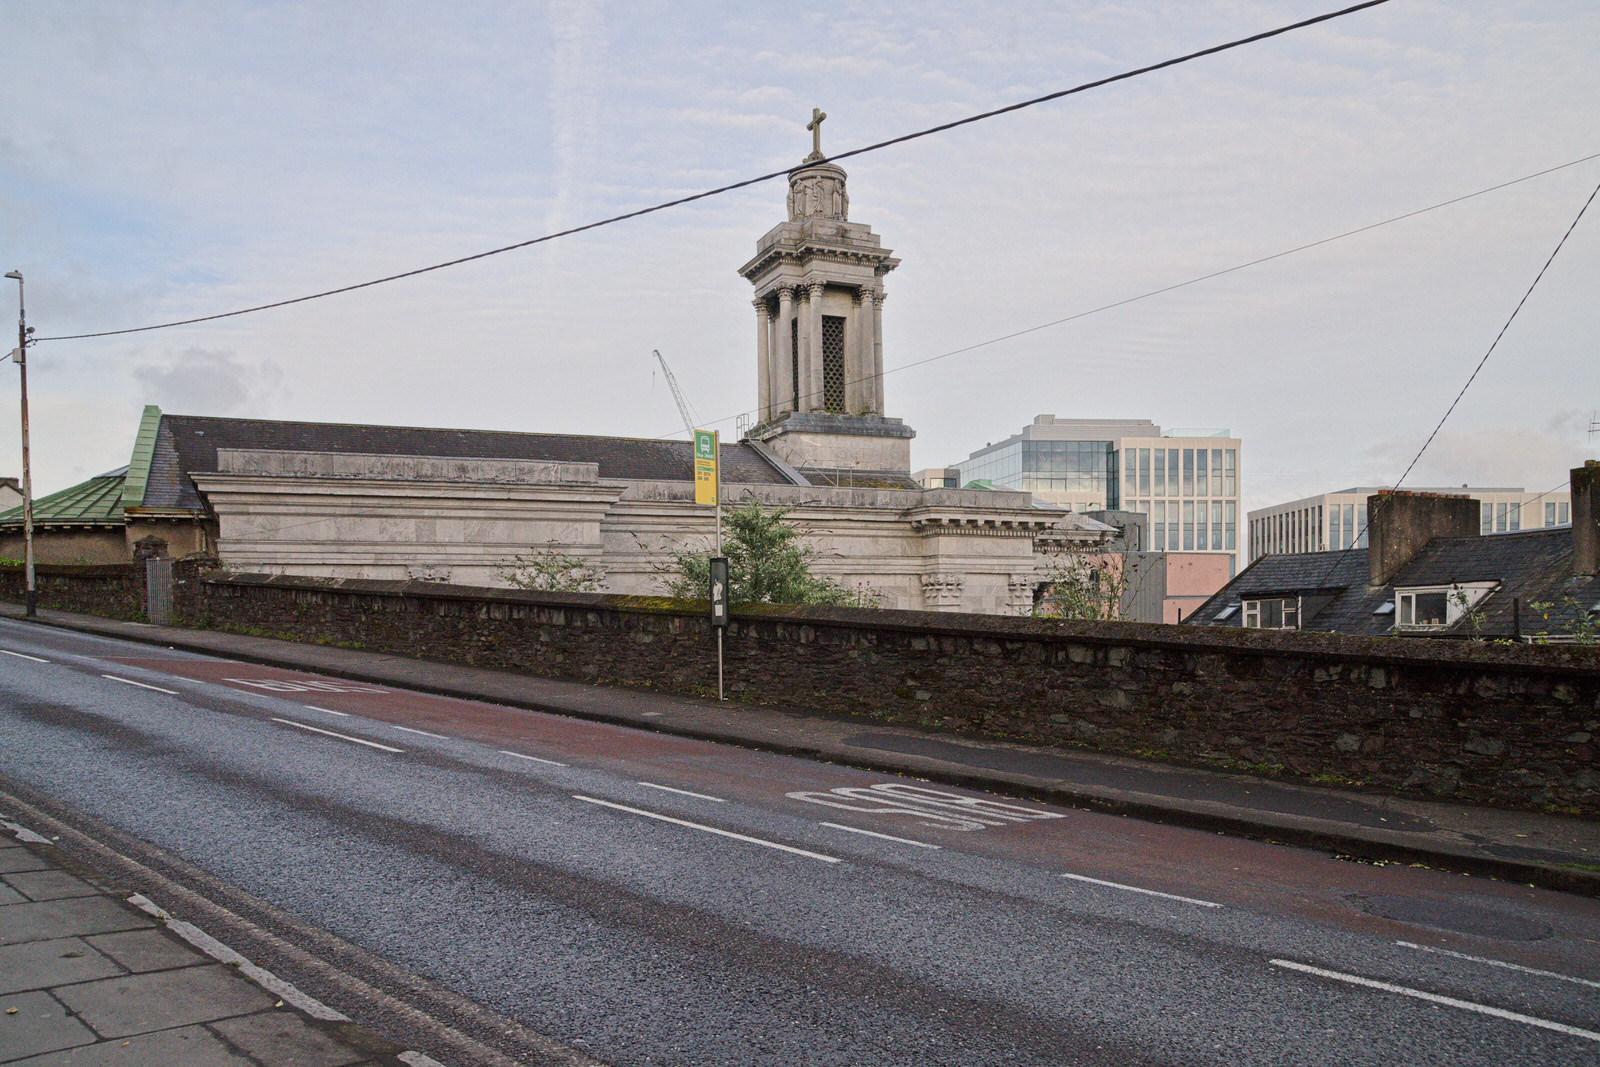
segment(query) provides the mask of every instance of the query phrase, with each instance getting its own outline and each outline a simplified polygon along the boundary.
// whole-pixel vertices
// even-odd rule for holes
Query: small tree
[[[559,551],[554,540],[542,550],[537,550],[526,556],[518,555],[495,569],[496,577],[514,587],[534,591],[577,592],[599,592],[603,581],[600,573],[580,560]]]
[[[787,508],[763,506],[759,500],[752,499],[724,514],[724,550],[729,562],[729,598],[736,603],[820,604],[875,606],[881,597],[866,586],[853,590],[813,574],[810,569],[817,557],[816,549],[801,540],[801,530],[787,518]],[[662,570],[668,593],[676,597],[701,600],[708,594],[710,545],[677,550]]]
[[[1131,568],[1125,557],[1097,548],[1092,551],[1079,548],[1066,550],[1044,574],[1045,591],[1033,610],[1036,616],[1094,620],[1119,618]]]

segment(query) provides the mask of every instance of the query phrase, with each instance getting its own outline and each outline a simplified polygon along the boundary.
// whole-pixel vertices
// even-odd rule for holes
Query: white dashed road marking
[[[573,795],[574,799],[660,821],[786,852],[829,863],[842,863],[840,858],[825,855],[771,841],[684,820],[663,814],[581,795]]]
[[[849,826],[830,822],[823,822],[819,825],[830,828],[894,842],[929,849],[941,849],[942,846]]]
[[[1446,996],[1282,959],[1270,959],[1273,965],[1350,984],[1406,996],[1437,1004],[1461,1009],[1510,1021],[1518,1022],[1593,1041],[1600,1042],[1600,1033],[1582,1029],[1553,1021]]]
[[[24,659],[39,663],[50,663],[50,660],[39,657],[8,650],[0,650],[1,653],[15,657]]]
[[[368,740],[323,729],[290,720],[273,717],[272,721],[304,730],[393,753],[402,753],[404,750]]]
[[[1447,956],[1458,959],[1511,970],[1521,973],[1575,983],[1593,988],[1600,989],[1600,982],[1549,971],[1536,969],[1498,960],[1470,955],[1446,949],[1430,947],[1398,940],[1395,945],[1421,951]]]
[[[119,682],[125,684],[170,695],[181,695],[176,691],[156,686],[109,674],[102,674],[101,677]]]
[[[529,755],[508,750],[497,750],[502,754],[528,761],[535,762],[560,767],[567,767],[567,764],[557,761]]]
[[[1134,886],[1097,879],[1075,874],[1065,873],[1061,877],[1077,881],[1130,892],[1211,908],[1221,908],[1221,904],[1200,899],[1162,892]]]
[[[726,799],[645,781],[637,781],[639,785],[658,790],[718,803],[726,803]]]

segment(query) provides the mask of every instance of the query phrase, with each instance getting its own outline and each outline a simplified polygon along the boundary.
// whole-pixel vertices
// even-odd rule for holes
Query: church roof
[[[128,468],[123,467],[33,501],[33,520],[36,527],[57,526],[123,526],[123,487]],[[0,526],[20,526],[24,517],[21,505],[0,513]]]
[[[601,481],[693,481],[692,443],[688,442],[600,436],[543,434],[496,431],[278,421],[161,414],[152,444],[142,501],[128,503],[149,508],[199,509],[204,506],[190,474],[218,471],[217,449],[230,449],[597,463]],[[780,471],[743,442],[721,444],[722,480],[729,484],[791,484]]]

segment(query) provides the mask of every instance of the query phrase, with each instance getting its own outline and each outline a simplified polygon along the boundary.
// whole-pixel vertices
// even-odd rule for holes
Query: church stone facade
[[[695,504],[690,443],[639,439],[211,418],[165,414],[152,407],[145,414],[123,504],[130,514],[151,508],[190,515],[231,570],[354,579],[432,580],[467,585],[503,585],[500,570],[515,556],[551,548],[592,568],[609,593],[660,594],[663,568],[677,549],[710,545],[714,510]],[[845,171],[821,157],[820,140],[789,179],[788,218],[766,234],[741,273],[755,288],[758,423],[743,440],[721,446],[724,502],[732,507],[749,498],[786,509],[817,551],[816,571],[844,585],[873,592],[884,607],[1006,614],[1027,614],[1061,552],[1104,546],[1116,531],[1087,517],[1036,507],[1028,492],[923,488],[910,474],[910,429],[884,413],[882,280],[898,263],[868,226],[849,221]]]

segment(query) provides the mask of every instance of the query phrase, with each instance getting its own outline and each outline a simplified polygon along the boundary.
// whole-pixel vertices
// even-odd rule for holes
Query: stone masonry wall
[[[144,610],[144,581],[142,569],[124,563],[96,565],[35,564],[36,601],[39,607],[126,619],[140,618]],[[24,568],[20,566],[0,566],[0,599],[21,603],[27,598]]]
[[[1509,646],[1321,634],[831,608],[736,608],[726,639],[729,698],[995,738],[1098,748],[1106,751],[1515,807],[1543,807],[1600,817],[1600,649],[1580,646]],[[654,598],[476,589],[421,583],[346,581],[254,575],[200,577],[180,563],[176,607],[180,618],[201,624],[535,674],[701,695],[715,691],[714,645],[702,605]]]

